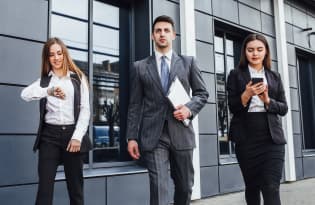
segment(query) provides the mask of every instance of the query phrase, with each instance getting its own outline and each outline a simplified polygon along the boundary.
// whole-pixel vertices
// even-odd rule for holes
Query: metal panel
[[[48,19],[48,2],[46,1],[30,0],[26,1],[14,0],[8,1],[0,1],[0,33],[3,34],[15,36],[25,38],[43,41],[46,41],[47,37]]]
[[[295,44],[305,48],[309,48],[308,39],[308,32],[302,32],[301,28],[293,27],[293,36],[294,42]],[[303,28],[305,28],[304,26]]]
[[[291,65],[295,66],[296,64],[296,58],[295,47],[293,45],[289,44],[287,44],[287,48],[288,60],[288,64]]]
[[[293,24],[301,28],[306,28],[307,26],[307,17],[305,12],[295,8],[292,8],[292,14]]]
[[[208,15],[196,11],[195,14],[196,33],[196,39],[207,42],[213,42],[213,34],[212,17]]]
[[[1,98],[0,114],[1,112],[0,119],[0,133],[15,133],[13,134],[20,133],[24,134],[27,133],[34,133],[35,135],[38,126],[39,118],[39,109],[38,103],[33,102],[27,103],[21,99],[20,94],[22,89],[21,87],[9,86],[0,85],[0,96],[6,96]]]
[[[85,179],[84,182],[84,190],[85,204],[89,205],[105,205],[106,203],[106,179],[104,178],[93,178],[89,179]]]
[[[218,171],[218,167],[216,166],[212,167],[202,167],[200,171],[201,177],[201,196],[202,198],[211,196],[215,195],[219,193],[219,186]]]
[[[195,0],[195,9],[199,10],[206,13],[211,14],[212,12],[212,8],[211,1],[207,0]]]
[[[314,173],[315,167],[315,156],[310,156],[312,157],[304,157],[303,160],[303,164],[304,178],[315,177],[315,171]]]
[[[285,26],[286,24],[286,38],[287,42],[293,43],[293,26],[290,24],[286,23]]]
[[[216,108],[215,104],[206,104],[199,114],[199,133],[204,134],[215,134],[217,133],[216,118]]]
[[[153,20],[157,17],[161,15],[167,15],[174,19],[176,33],[180,33],[180,12],[179,5],[180,4],[165,0],[153,0]]]
[[[302,157],[302,136],[297,134],[296,134],[292,137],[294,137],[294,151],[295,157]]]
[[[242,175],[238,164],[233,164],[229,165],[221,166],[219,168],[219,173],[220,189],[220,193],[225,193],[243,190],[244,188],[244,184]]]
[[[304,178],[303,173],[303,162],[302,158],[295,158],[295,162],[296,176],[297,180],[300,180]]]
[[[41,54],[42,44],[28,41],[26,41],[12,38],[0,37],[0,60],[1,64],[0,71],[1,72],[0,79],[0,83],[6,83],[19,84],[26,85],[39,78],[40,74],[41,58]]]
[[[35,200],[37,189],[37,185],[26,185],[22,186],[18,186],[4,187],[0,188],[0,194],[1,204],[4,205],[26,205],[35,204]]]
[[[291,109],[297,111],[301,110],[300,109],[299,104],[299,99],[298,90],[294,88],[290,88],[290,93],[291,105]]]
[[[259,10],[260,10],[260,6],[261,6],[260,0],[239,0],[239,1],[244,3]]]
[[[201,167],[205,166],[209,166],[218,165],[218,149],[217,136],[215,135],[200,135],[199,141],[200,147],[200,165]]]
[[[231,0],[212,0],[213,11],[213,15],[224,19],[232,22],[237,23],[239,22],[238,9],[237,1]]]
[[[285,17],[285,21],[292,24],[293,20],[292,22],[292,7],[290,5],[286,4],[284,4],[284,6],[285,12],[284,10]]]
[[[293,128],[293,133],[296,134],[301,134],[301,123],[300,116],[300,112],[292,111],[292,118],[293,124],[292,122]]]
[[[115,176],[107,178],[107,187],[110,189],[107,189],[107,204],[113,205],[124,204],[132,205],[149,204],[149,181],[148,174],[135,174],[133,175]]]
[[[271,55],[271,59],[273,60],[277,60],[277,53],[276,42],[275,38],[269,37],[270,36],[265,36],[265,37],[267,40],[269,44]]]
[[[205,82],[207,91],[209,92],[209,96],[208,101],[209,102],[215,103],[215,83],[214,74],[211,74],[202,72],[202,76]]]
[[[201,70],[213,73],[214,71],[214,62],[213,45],[211,44],[206,43],[198,41],[196,41],[196,57]]]
[[[262,23],[262,32],[263,32],[270,35],[275,36],[275,31],[274,18],[272,16],[264,14],[265,13],[261,13]]]
[[[297,77],[297,70],[295,66],[289,66],[289,75],[290,83],[290,87],[298,88]]]
[[[63,205],[69,204],[69,200],[67,188],[66,183],[65,181],[56,181],[54,187],[54,196],[53,198],[54,204],[58,204]]]
[[[261,11],[262,11],[271,15],[273,15],[273,1],[271,0],[261,0]]]
[[[3,134],[0,138],[0,160],[2,164],[0,171],[0,186],[18,184],[29,183],[33,183],[37,182],[37,155],[32,150],[33,144],[35,140],[35,136],[29,136],[17,135],[19,136],[12,135],[8,136]]]
[[[242,4],[239,4],[239,12],[240,24],[255,30],[261,31],[261,19],[260,12],[256,10]],[[250,15],[250,19],[249,17]]]

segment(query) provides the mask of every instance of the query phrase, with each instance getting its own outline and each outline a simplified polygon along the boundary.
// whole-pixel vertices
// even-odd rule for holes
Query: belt
[[[67,130],[74,129],[75,127],[74,123],[73,125],[56,125],[45,123],[44,122],[44,127],[45,127],[58,130]]]

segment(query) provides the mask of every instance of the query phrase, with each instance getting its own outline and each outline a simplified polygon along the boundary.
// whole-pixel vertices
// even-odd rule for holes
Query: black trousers
[[[64,166],[65,177],[66,177],[67,188],[70,200],[70,205],[84,205],[83,192],[83,158],[81,153],[71,153],[66,151],[66,147],[72,135],[75,126],[56,126],[44,125],[39,149],[38,170],[39,182],[37,195],[36,200],[36,205],[52,205],[53,203],[54,182],[58,165],[63,164]]]
[[[147,168],[148,168],[150,181],[150,205],[168,205],[170,199],[169,194],[170,190],[169,171],[170,166],[171,177],[173,180],[175,186],[174,201],[174,205],[189,205],[191,200],[192,188],[194,181],[194,172],[192,160],[193,156],[193,149],[183,150],[175,150],[171,144],[169,135],[165,124],[164,126],[163,132],[158,145],[153,151],[147,151],[142,154]]]

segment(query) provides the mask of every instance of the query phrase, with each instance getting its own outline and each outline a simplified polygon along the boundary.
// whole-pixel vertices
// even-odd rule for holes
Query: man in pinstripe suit
[[[171,178],[173,179],[175,187],[174,200],[174,205],[189,205],[190,203],[193,183],[194,179],[194,171],[192,162],[193,152],[195,145],[195,138],[193,128],[191,122],[187,127],[181,122],[187,118],[191,119],[197,115],[207,101],[208,95],[198,67],[192,57],[177,55],[172,49],[172,42],[176,37],[173,20],[167,16],[160,16],[155,19],[152,28],[152,38],[155,44],[155,54],[136,62],[130,72],[131,81],[127,131],[128,147],[128,151],[133,159],[140,159],[140,154],[139,147],[141,150],[141,158],[143,158],[149,172],[150,182],[150,205],[165,205],[169,204],[169,174],[168,169],[170,166]],[[191,101],[174,109],[166,98],[166,94],[171,83],[176,76],[178,77],[187,92],[192,91],[192,97]]]

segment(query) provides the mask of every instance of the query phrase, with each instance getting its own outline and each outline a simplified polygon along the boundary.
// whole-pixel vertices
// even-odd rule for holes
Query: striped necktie
[[[162,56],[161,59],[161,82],[164,93],[165,95],[167,92],[169,80],[169,67],[166,61],[166,56]]]

